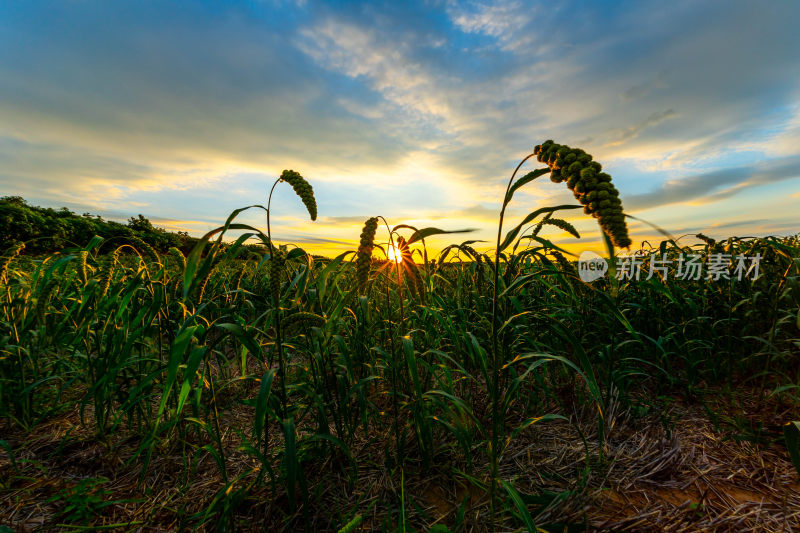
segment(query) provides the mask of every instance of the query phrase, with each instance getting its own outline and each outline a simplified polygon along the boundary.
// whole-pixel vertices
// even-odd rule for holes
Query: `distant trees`
[[[96,234],[106,239],[103,249],[116,247],[129,241],[130,237],[137,237],[162,253],[173,246],[188,254],[196,241],[185,232],[170,232],[162,228],[155,227],[147,218],[140,214],[136,217],[131,217],[126,225],[116,222],[103,220],[102,217],[89,214],[78,215],[66,208],[55,209],[31,206],[20,196],[8,196],[0,198],[0,253],[16,242],[26,242],[26,253],[48,253],[70,246],[85,246]]]
[[[151,232],[155,230],[153,226],[150,221],[141,214],[139,214],[138,217],[131,217],[128,222],[128,227],[135,231],[140,232]]]

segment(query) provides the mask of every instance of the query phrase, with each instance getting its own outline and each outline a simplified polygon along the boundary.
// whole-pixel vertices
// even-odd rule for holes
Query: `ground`
[[[797,409],[746,389],[731,391],[705,390],[692,399],[672,398],[666,411],[643,413],[623,408],[612,394],[604,416],[608,426],[602,448],[597,437],[596,413],[590,408],[574,408],[572,422],[547,422],[520,436],[507,449],[500,466],[503,479],[511,480],[527,501],[539,503],[536,524],[548,531],[800,531],[800,491],[798,476],[778,435],[781,426]],[[82,426],[77,408],[35,427],[30,433],[9,429],[4,439],[16,452],[13,466],[7,454],[0,455],[0,478],[4,479],[0,496],[0,522],[17,531],[54,530],[82,524],[122,531],[170,531],[196,524],[224,483],[211,457],[201,455],[193,481],[184,485],[181,444],[162,446],[156,453],[142,483],[136,461],[128,462],[139,441],[116,436],[104,442],[94,437],[91,423]],[[354,508],[364,515],[361,530],[381,530],[390,503],[402,496],[410,526],[425,532],[438,523],[452,527],[461,512],[464,531],[484,531],[488,513],[488,493],[467,480],[451,457],[427,468],[409,461],[401,477],[384,467],[385,443],[375,437],[352,449],[360,466],[357,483],[352,484],[347,460],[335,465],[330,459],[305,469],[313,499],[307,517],[298,512],[293,521],[285,520],[286,496],[272,499],[267,486],[247,489],[235,512],[236,530],[337,530],[331,524],[344,524]],[[253,468],[252,458],[237,450],[238,436],[227,430],[224,438],[230,479]],[[253,416],[249,407],[234,403],[223,419],[235,425],[236,418]],[[245,475],[232,489],[247,488],[253,477]],[[748,421],[760,421],[759,431],[748,430]],[[218,525],[212,517],[201,529],[212,529]],[[507,528],[522,527],[509,519]],[[735,413],[722,418],[712,413]],[[89,407],[84,416],[91,421]]]

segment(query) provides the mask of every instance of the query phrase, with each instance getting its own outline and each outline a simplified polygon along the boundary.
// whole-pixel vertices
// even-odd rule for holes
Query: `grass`
[[[800,238],[794,237],[734,238],[688,246],[671,237],[645,251],[673,257],[686,253],[761,256],[761,275],[754,280],[607,279],[584,285],[564,251],[539,233],[546,224],[577,234],[565,218],[572,205],[538,209],[503,236],[504,213],[516,190],[558,167],[569,154],[553,148],[548,168],[508,181],[494,252],[484,254],[475,240],[454,244],[430,258],[424,240],[444,230],[389,224],[382,216],[368,219],[360,249],[318,261],[297,247],[275,245],[271,232],[237,223],[238,209],[185,257],[177,248],[162,256],[150,247],[115,246],[100,239],[44,257],[20,256],[18,247],[4,252],[0,290],[0,397],[3,522],[22,529],[33,523],[51,528],[66,521],[88,527],[221,530],[392,531],[576,530],[635,527],[637,516],[608,518],[609,498],[635,494],[648,479],[662,479],[693,461],[674,439],[691,439],[694,426],[733,457],[767,457],[773,472],[767,483],[772,516],[796,525],[800,502],[789,493],[796,477],[797,430],[790,422],[799,419]],[[662,526],[678,515],[710,527],[731,526],[713,496],[691,493],[691,504],[658,517]],[[616,213],[587,200],[594,182],[583,183],[558,171],[618,243],[626,241]],[[294,171],[277,179],[290,183],[315,219],[313,189]],[[401,263],[384,260],[391,245],[403,254]],[[241,234],[232,243],[222,240],[230,231]],[[262,251],[244,245],[254,239],[263,245]]]

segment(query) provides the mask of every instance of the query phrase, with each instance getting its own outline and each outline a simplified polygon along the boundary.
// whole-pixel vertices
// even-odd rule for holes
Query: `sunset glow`
[[[387,249],[387,254],[390,261],[397,263],[401,263],[403,260],[402,254],[399,249],[391,245]]]
[[[701,231],[711,236],[790,234],[799,228],[794,195],[800,187],[800,87],[795,71],[800,40],[792,25],[800,16],[799,3],[695,3],[567,3],[554,10],[548,3],[504,1],[329,5],[316,2],[149,3],[131,2],[5,2],[0,5],[0,180],[4,194],[22,196],[32,204],[87,212],[120,222],[141,213],[158,226],[198,236],[222,223],[233,209],[266,202],[269,184],[285,169],[296,169],[313,185],[319,204],[319,220],[310,222],[288,188],[278,188],[273,199],[272,229],[279,239],[327,256],[354,249],[363,220],[375,214],[418,227],[477,228],[470,238],[492,241],[505,185],[515,164],[546,138],[587,150],[613,176],[627,211],[676,235]],[[566,188],[541,180],[521,193],[505,215],[510,224],[538,207],[574,201]],[[590,217],[576,213],[569,216],[582,239],[550,226],[542,234],[570,250],[599,245],[598,225]],[[661,238],[650,226],[635,221],[629,225],[634,243]],[[453,242],[445,235],[427,241],[431,253]],[[263,217],[251,210],[240,221],[264,228]]]

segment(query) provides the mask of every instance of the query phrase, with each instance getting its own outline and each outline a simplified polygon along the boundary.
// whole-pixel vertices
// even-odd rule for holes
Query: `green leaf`
[[[504,208],[510,202],[516,190],[537,178],[550,172],[549,168],[545,167],[545,168],[535,170],[518,179],[509,189],[504,200]]]
[[[410,245],[417,241],[436,235],[447,234],[464,233],[476,231],[476,229],[448,230],[443,230],[432,227],[417,230],[408,240],[406,244]],[[410,228],[412,227],[408,226],[406,227]]]
[[[284,444],[285,442],[284,457],[284,464],[286,479],[286,487],[290,511],[294,512],[296,505],[296,487],[298,479],[298,473],[299,467],[298,460],[296,436],[296,431],[294,418],[283,419]]]
[[[307,254],[304,249],[298,248],[294,248],[288,252],[286,256],[286,260],[290,260],[305,256]]]
[[[526,506],[517,490],[510,484],[504,480],[501,480],[501,484],[509,495],[526,527],[529,533],[538,533],[538,529],[535,524]]]
[[[339,528],[338,533],[349,533],[354,532],[359,525],[360,525],[363,520],[363,515],[358,514],[351,520],[340,529]]]
[[[251,208],[259,208],[265,211],[267,210],[261,205],[253,205],[246,207],[234,210],[229,216],[224,225],[208,232],[201,238],[190,253],[186,260],[186,268],[184,272],[184,298],[187,297],[192,288],[192,282],[196,277],[201,278],[208,270],[198,272],[198,267],[202,258],[202,253],[208,243],[212,237],[219,233],[220,240],[226,231],[233,229],[252,230],[266,245],[269,239],[259,230],[251,226],[243,224],[233,224],[232,221],[240,213]],[[211,258],[207,258],[203,265],[210,269]]]
[[[583,208],[579,205],[566,204],[553,207],[540,208],[526,216],[521,223],[507,233],[498,250],[500,252],[506,249],[516,238],[522,228],[534,220],[542,214],[551,213],[561,210]]]
[[[270,398],[271,387],[274,379],[274,370],[268,369],[261,378],[261,382],[256,402],[256,407],[254,425],[254,440],[260,440],[265,426],[266,418],[268,411],[268,406]]]
[[[225,330],[236,337],[252,354],[254,356],[260,360],[263,360],[261,356],[261,347],[252,335],[241,326],[235,323],[223,323],[216,326]]]
[[[8,455],[11,465],[14,470],[18,472],[18,468],[13,450],[11,446],[4,440],[0,438],[0,446],[5,450]]]
[[[625,212],[624,216],[631,219],[647,224],[661,234],[674,243],[676,242],[676,238],[668,232],[660,227],[652,223],[645,220],[626,213]]]
[[[170,392],[177,378],[178,368],[183,360],[184,355],[192,340],[196,332],[203,332],[203,327],[194,325],[196,326],[189,326],[179,333],[171,347],[169,360],[167,370],[167,378],[165,383],[157,418],[156,426],[158,425],[166,407]]]
[[[189,356],[186,368],[184,372],[184,377],[178,399],[177,414],[181,413],[186,399],[191,389],[191,385],[200,362],[207,351],[207,347],[203,346],[204,347],[195,347]]]
[[[104,240],[101,236],[95,235],[86,246],[83,250],[90,251],[99,246]]]
[[[526,420],[516,428],[513,431],[511,435],[508,439],[509,443],[521,432],[531,426],[540,422],[544,422],[558,420],[568,421],[568,419],[562,415],[552,413],[537,417],[533,417]]]
[[[546,249],[548,248],[556,250],[566,255],[575,256],[575,254],[564,249],[555,244],[551,241],[539,236],[531,235],[521,237],[520,240],[525,239],[533,240],[539,243]]]

